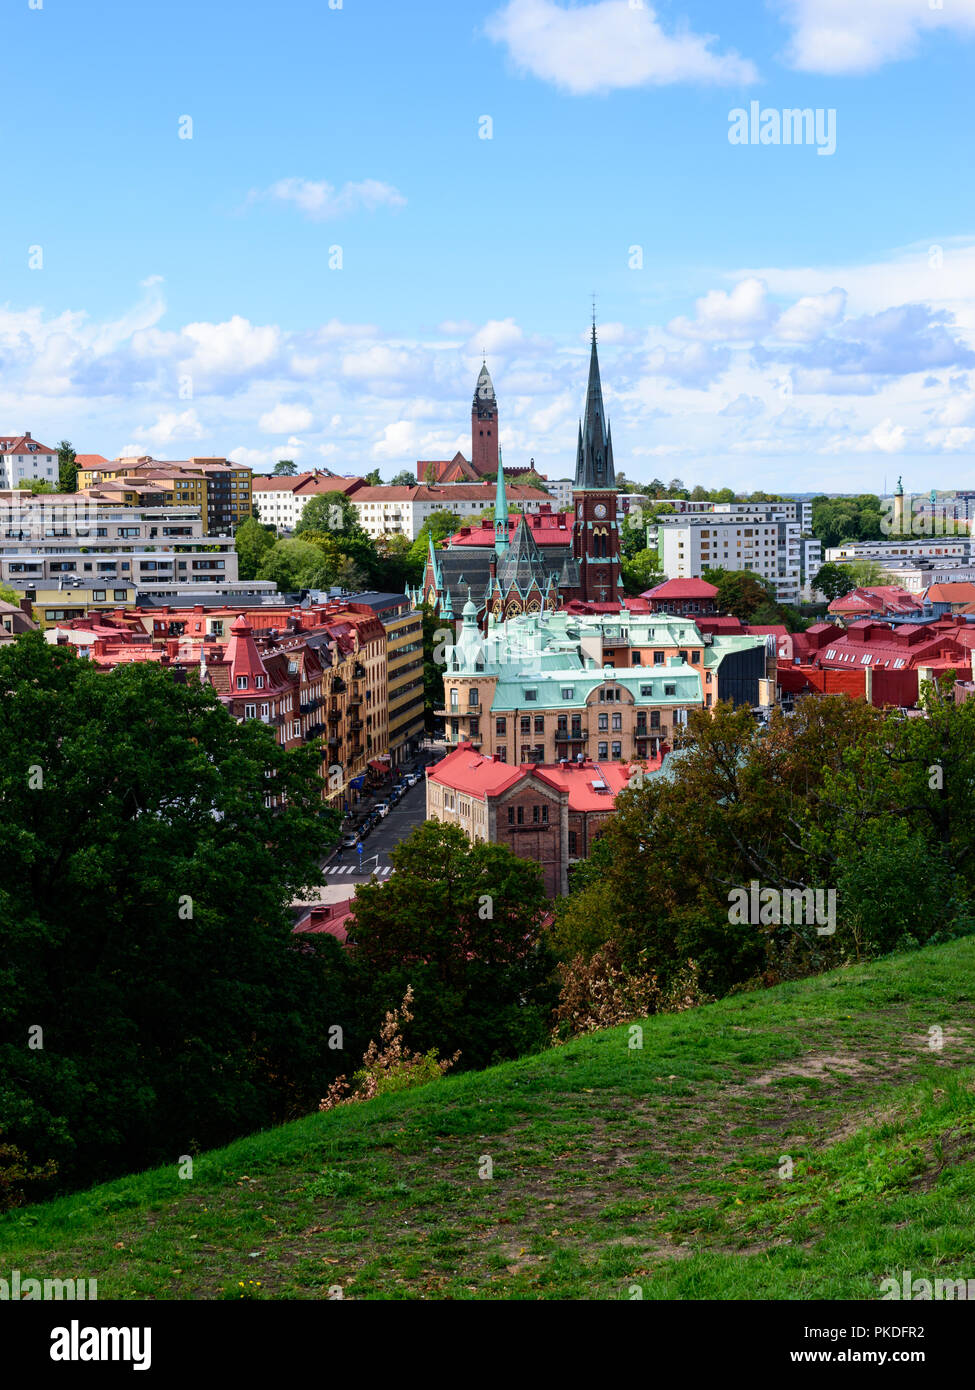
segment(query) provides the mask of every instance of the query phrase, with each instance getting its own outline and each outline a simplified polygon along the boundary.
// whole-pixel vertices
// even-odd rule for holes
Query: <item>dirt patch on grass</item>
[[[847,1077],[868,1074],[871,1068],[855,1057],[848,1055],[820,1055],[801,1059],[775,1067],[771,1070],[751,1079],[750,1085],[767,1086],[778,1080],[790,1077],[813,1079],[829,1078],[832,1074]]]

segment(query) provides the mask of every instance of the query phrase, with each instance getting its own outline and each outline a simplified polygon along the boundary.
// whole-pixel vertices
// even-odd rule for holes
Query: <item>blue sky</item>
[[[571,472],[591,292],[596,292],[604,382],[618,463],[630,477],[783,489],[879,489],[902,472],[909,491],[972,483],[975,422],[975,221],[966,152],[972,120],[975,0],[780,0],[743,5],[639,0],[399,0],[282,0],[139,0],[10,0],[0,22],[5,66],[21,96],[0,114],[7,210],[0,222],[0,423],[50,442],[67,435],[83,453],[229,454],[263,470],[280,456],[345,472],[380,466],[384,475],[468,445],[470,398],[483,345],[498,390],[507,463],[535,462],[553,477]],[[731,145],[728,113],[755,100],[762,110],[835,110],[836,152],[822,156],[813,145]]]

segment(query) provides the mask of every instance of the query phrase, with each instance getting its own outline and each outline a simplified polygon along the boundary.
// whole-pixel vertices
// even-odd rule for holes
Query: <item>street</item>
[[[353,884],[368,881],[374,875],[382,881],[393,871],[389,855],[392,849],[425,819],[426,797],[425,779],[421,777],[417,784],[407,790],[398,803],[392,806],[387,816],[376,824],[361,843],[362,855],[355,849],[338,849],[324,860],[322,866],[323,880],[337,884],[344,881]],[[432,751],[428,748],[411,764],[419,770],[438,760],[443,754],[442,746]]]

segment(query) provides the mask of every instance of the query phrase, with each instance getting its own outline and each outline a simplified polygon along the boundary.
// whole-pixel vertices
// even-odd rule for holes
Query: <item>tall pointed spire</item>
[[[584,420],[580,425],[574,486],[575,490],[592,489],[616,489],[611,439],[602,396],[598,358],[596,326],[594,313],[592,328],[591,351]]]
[[[509,543],[508,512],[503,466],[503,460],[499,449],[499,461],[496,484],[496,495],[494,513],[495,547],[496,555],[501,556],[508,549]]]

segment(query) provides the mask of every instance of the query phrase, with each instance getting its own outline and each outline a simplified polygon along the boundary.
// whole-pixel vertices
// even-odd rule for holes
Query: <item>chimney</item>
[[[27,440],[31,439],[31,432],[27,431],[24,436]]]

